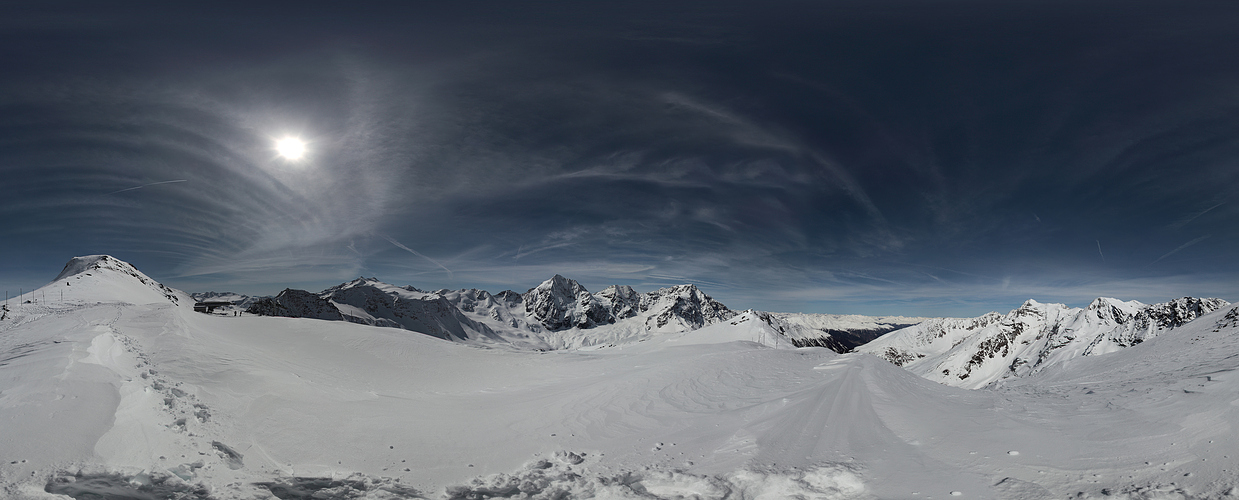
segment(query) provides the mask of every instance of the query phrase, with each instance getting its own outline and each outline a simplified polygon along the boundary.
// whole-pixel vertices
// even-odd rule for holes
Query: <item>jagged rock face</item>
[[[669,329],[682,330],[693,330],[709,324],[729,319],[737,314],[718,302],[717,302],[693,285],[680,285],[661,289],[646,294],[643,298],[641,306],[643,312],[647,311],[652,313],[646,323],[648,329],[656,331]]]
[[[259,299],[246,310],[247,313],[266,316],[274,316],[321,319],[326,320],[341,320],[345,319],[340,310],[328,300],[324,299],[316,294],[302,290],[292,289],[285,289],[274,297]]]
[[[1098,318],[1104,321],[1108,321],[1117,324],[1126,324],[1133,317],[1135,312],[1129,303],[1124,302],[1109,298],[1097,298],[1085,308]]]
[[[629,286],[612,286],[596,294],[591,294],[575,281],[557,275],[523,295],[525,311],[530,321],[542,324],[549,332],[575,328],[585,329],[647,314],[646,331],[686,331],[731,318],[736,314],[692,285],[681,285],[657,290],[644,294],[638,293]]]
[[[1201,316],[1230,305],[1227,301],[1215,298],[1204,298],[1184,297],[1165,303],[1152,305],[1141,311],[1136,317],[1137,328],[1151,328],[1166,329],[1179,327]]]
[[[1229,327],[1239,326],[1239,306],[1231,309],[1219,320],[1218,320],[1214,327],[1216,332],[1219,329]]]
[[[532,321],[539,323],[551,332],[572,328],[590,328],[600,324],[614,322],[609,313],[579,282],[556,275],[529,291],[522,296],[527,317]]]
[[[522,295],[512,290],[505,290],[494,295],[496,300],[508,306],[514,306],[521,303],[523,299]]]
[[[611,317],[617,320],[636,316],[641,310],[642,296],[629,286],[623,285],[613,285],[594,295],[603,305]]]
[[[1184,297],[1168,302],[1147,306],[1137,311],[1129,317],[1129,321],[1119,323],[1125,327],[1115,329],[1102,338],[1097,338],[1089,348],[1089,353],[1112,343],[1120,347],[1128,347],[1139,344],[1158,335],[1162,331],[1179,327],[1199,317],[1227,306],[1228,302],[1223,299]]]

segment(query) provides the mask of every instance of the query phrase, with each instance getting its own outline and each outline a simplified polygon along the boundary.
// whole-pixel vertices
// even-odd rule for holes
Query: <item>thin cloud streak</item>
[[[1226,204],[1225,202],[1221,202],[1223,203],[1218,203],[1200,212],[1199,212],[1184,220],[1170,225],[1171,228],[1176,229],[1182,228],[1196,219],[1208,213],[1213,210]]]
[[[134,190],[140,189],[146,187],[165,184],[187,182],[187,179],[179,179],[177,180],[173,180],[163,181],[151,183],[129,188],[119,190],[104,194],[106,195],[111,195]]]
[[[1150,265],[1158,262],[1178,252],[1210,238],[1213,235],[1208,235],[1199,237],[1189,241],[1170,251],[1153,261]]]
[[[434,264],[445,271],[451,276],[453,276],[453,272],[445,266],[437,261],[426,256],[404,245],[387,235],[380,235],[380,236],[395,246],[408,252],[414,255],[422,258]]]

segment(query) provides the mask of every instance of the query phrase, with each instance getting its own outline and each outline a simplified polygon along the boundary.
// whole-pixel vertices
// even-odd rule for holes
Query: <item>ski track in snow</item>
[[[305,319],[213,316],[190,312],[187,299],[173,305],[158,288],[133,285],[126,275],[96,274],[48,285],[48,296],[65,291],[64,303],[16,305],[0,328],[0,487],[7,498],[61,498],[111,492],[118,498],[540,498],[862,499],[875,498],[1232,498],[1238,495],[1239,339],[1235,325],[1218,326],[1228,307],[1130,349],[1074,360],[992,390],[967,390],[934,383],[867,354],[838,355],[824,348],[776,349],[762,344],[759,321],[728,323],[616,347],[541,353],[470,347],[399,329]]]

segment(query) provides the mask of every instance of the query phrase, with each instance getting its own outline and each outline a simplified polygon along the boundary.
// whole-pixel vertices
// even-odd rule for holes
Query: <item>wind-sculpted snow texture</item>
[[[1134,301],[1125,302],[1109,298],[1098,298],[1085,308],[1070,308],[1061,304],[1044,304],[1031,300],[1006,315],[991,313],[973,319],[935,319],[894,332],[861,347],[859,351],[875,354],[924,377],[944,384],[968,388],[984,387],[1008,379],[1026,376],[1078,357],[1105,354],[1136,345],[1186,324],[1199,317],[1230,305],[1222,299],[1184,297],[1166,303],[1147,305]]]
[[[583,498],[743,500],[776,499],[998,498],[1007,499],[1227,499],[1239,495],[1239,409],[1239,309],[1189,298],[1150,310],[1141,342],[1104,355],[1079,356],[989,389],[969,390],[934,383],[871,355],[789,346],[785,337],[752,310],[692,331],[651,336],[641,343],[549,352],[488,349],[399,330],[341,321],[200,314],[122,270],[97,268],[62,276],[39,291],[66,297],[55,303],[20,303],[0,325],[0,495],[7,499],[366,499]],[[1014,339],[1054,318],[1060,333],[1089,324],[1139,325],[1144,305],[1102,300],[1081,316],[1064,307],[1030,303],[1009,315],[929,322],[919,333],[944,339],[960,328],[980,332],[1001,325],[1026,325]],[[524,307],[507,293],[493,296],[467,292],[453,299],[472,301],[475,312]]]

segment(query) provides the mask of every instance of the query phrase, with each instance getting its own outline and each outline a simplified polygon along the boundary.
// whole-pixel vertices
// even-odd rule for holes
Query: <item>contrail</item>
[[[1099,240],[1096,240],[1098,250],[1103,262],[1105,262],[1104,253],[1102,253],[1102,251]]]
[[[1225,202],[1222,202],[1208,208],[1180,222],[1170,225],[1171,228],[1177,229],[1182,227],[1191,222],[1197,218],[1225,204]]]
[[[1186,248],[1198,243],[1212,236],[1211,235],[1207,235],[1192,240],[1180,246],[1156,259],[1153,263],[1157,262]]]
[[[186,182],[188,181],[184,179],[174,180],[163,181],[151,183],[129,188],[123,189],[116,191],[105,194],[110,195],[133,190],[139,189],[145,187],[163,184]]]
[[[406,246],[400,243],[389,236],[385,235],[379,235],[397,247],[402,249],[414,255],[422,258],[432,263],[448,272],[450,277],[454,278],[453,272],[440,263]]]

